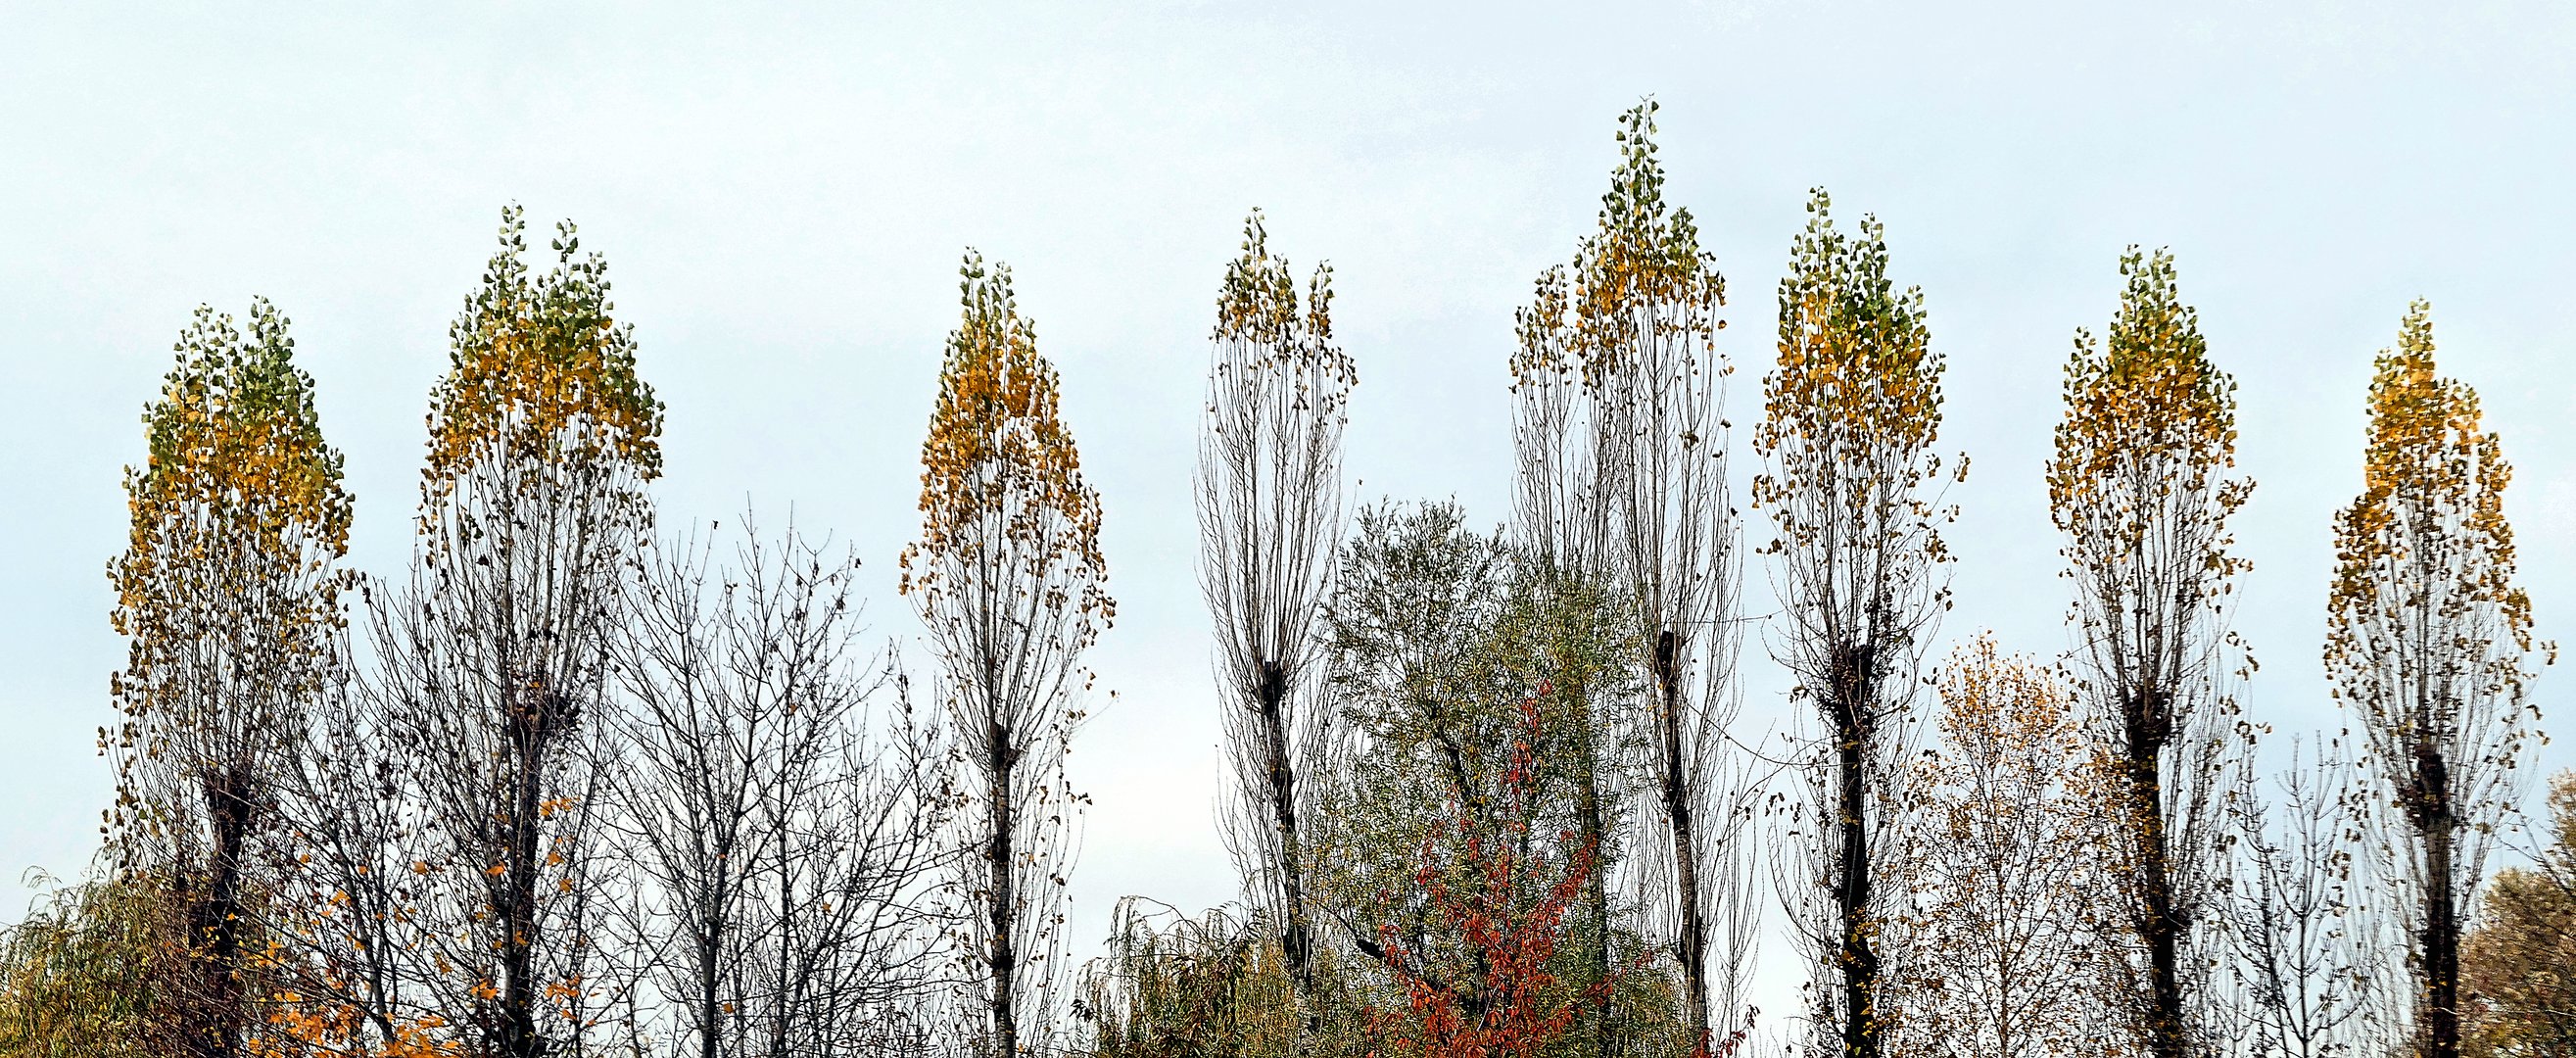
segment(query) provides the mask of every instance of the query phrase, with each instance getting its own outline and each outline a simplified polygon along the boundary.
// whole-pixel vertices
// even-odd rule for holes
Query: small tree
[[[228,1058],[242,1053],[270,983],[258,969],[283,833],[277,811],[283,777],[298,752],[311,709],[341,678],[346,574],[335,565],[346,549],[352,504],[341,484],[341,457],[321,436],[311,379],[293,363],[287,320],[262,299],[254,302],[246,332],[203,306],[177,345],[178,361],[145,417],[151,451],[146,465],[125,475],[132,526],[127,551],[109,570],[118,593],[114,627],[129,638],[128,667],[111,683],[123,719],[109,743],[117,758],[116,869],[126,878],[104,893],[160,892],[163,906],[173,916],[163,937],[179,957],[157,988],[153,1039],[177,1053]]]
[[[1570,994],[1549,967],[1568,935],[1567,913],[1598,868],[1593,848],[1569,827],[1551,836],[1533,832],[1531,823],[1545,814],[1533,794],[1539,783],[1536,753],[1543,736],[1542,712],[1535,698],[1520,703],[1518,729],[1493,790],[1449,790],[1443,826],[1425,836],[1413,880],[1439,926],[1461,943],[1456,951],[1438,951],[1392,920],[1377,925],[1384,962],[1394,978],[1405,1007],[1375,1011],[1370,1030],[1393,1055],[1429,1058],[1472,1055],[1496,1058],[1537,1058],[1569,1028],[1579,1006],[1612,989],[1614,980],[1597,980]]]
[[[1313,954],[1309,923],[1305,843],[1329,740],[1330,709],[1320,698],[1321,642],[1315,630],[1339,530],[1341,437],[1355,374],[1351,360],[1331,340],[1329,267],[1316,269],[1301,312],[1287,262],[1270,254],[1259,212],[1247,220],[1243,255],[1228,266],[1221,298],[1197,480],[1202,584],[1215,621],[1219,677],[1226,701],[1221,713],[1235,785],[1226,804],[1226,836],[1257,914],[1277,926],[1292,979],[1307,990]]]
[[[946,677],[941,688],[965,765],[960,818],[965,850],[955,858],[954,891],[971,905],[961,944],[971,966],[974,1045],[990,1058],[1052,1051],[1065,877],[1072,853],[1074,819],[1084,801],[1064,778],[1063,759],[1083,714],[1077,699],[1090,681],[1078,658],[1115,616],[1098,541],[1101,512],[1098,496],[1083,480],[1074,440],[1059,416],[1056,370],[1038,353],[1033,324],[1017,314],[1007,270],[969,251],[962,268],[963,322],[950,336],[923,455],[922,536],[902,554],[902,591],[915,605]]]
[[[2501,501],[2511,473],[2495,434],[2482,431],[2476,393],[2466,385],[2436,376],[2428,305],[2418,300],[2404,318],[2397,350],[2379,354],[2372,383],[2363,493],[2336,518],[2337,570],[2328,602],[2329,632],[2323,656],[2340,700],[2358,715],[2379,789],[2377,819],[2392,852],[2417,988],[2412,1019],[2414,1046],[2428,1058],[2453,1058],[2461,1046],[2458,954],[2464,907],[2475,894],[2493,837],[2517,801],[2516,760],[2538,711],[2527,696],[2530,600],[2514,583],[2514,544]]]
[[[2500,870],[2484,897],[2482,920],[2464,941],[2461,958],[2464,1017],[2463,1053],[2496,1058],[2576,1055],[2576,901],[2576,772],[2562,772],[2552,781],[2549,798],[2550,844],[2535,856],[2533,866]]]
[[[2299,1058],[2364,1055],[2381,1032],[2378,1000],[2387,983],[2359,897],[2365,880],[2355,874],[2359,793],[2351,764],[2331,741],[2309,761],[2294,741],[2290,766],[2277,777],[2277,815],[2250,771],[2242,772],[2228,802],[2229,823],[2236,846],[2235,883],[2221,904],[2241,986],[2237,1002],[2253,1053]]]
[[[615,654],[629,709],[620,716],[628,763],[619,786],[626,856],[644,890],[646,916],[626,940],[650,956],[670,1021],[671,1054],[848,1056],[912,1027],[912,1015],[938,977],[925,885],[939,863],[949,779],[946,749],[904,710],[881,732],[868,706],[883,695],[883,670],[857,656],[857,610],[850,597],[858,562],[803,542],[792,527],[772,544],[751,531],[731,568],[711,571],[707,546],[685,544],[642,576]]]
[[[1900,861],[1913,909],[1900,917],[1894,934],[1908,949],[1903,976],[1889,984],[1904,1015],[1891,1031],[1904,1053],[1931,1056],[2098,1054],[2105,1009],[2095,932],[2102,892],[2103,825],[2092,805],[2095,766],[2081,736],[2071,696],[2056,674],[2024,658],[2001,656],[1990,634],[1954,651],[1940,673],[1938,735],[1907,776],[1907,814],[1912,824]]]
[[[1752,486],[1755,505],[1770,510],[1778,536],[1767,546],[1786,625],[1773,653],[1798,681],[1794,695],[1814,706],[1823,725],[1807,767],[1814,799],[1801,823],[1807,843],[1781,881],[1816,975],[1810,1002],[1819,1051],[1872,1058],[1883,1052],[1882,976],[1886,956],[1878,937],[1892,910],[1880,848],[1897,830],[1895,794],[1908,753],[1908,715],[1924,642],[1949,596],[1939,568],[1952,559],[1937,529],[1958,513],[1938,500],[1943,461],[1930,450],[1940,423],[1942,357],[1930,350],[1920,290],[1891,287],[1882,225],[1870,217],[1855,239],[1834,229],[1821,188],[1809,200],[1809,224],[1793,244],[1790,275],[1779,284],[1778,365],[1764,380],[1766,416],[1754,439],[1767,464]]]

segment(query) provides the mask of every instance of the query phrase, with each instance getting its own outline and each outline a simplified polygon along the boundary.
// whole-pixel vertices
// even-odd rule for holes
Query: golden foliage
[[[255,301],[246,334],[229,317],[202,306],[176,347],[178,362],[144,416],[150,447],[147,465],[124,475],[131,522],[128,549],[109,569],[119,599],[111,622],[130,639],[128,668],[113,686],[128,720],[120,739],[126,767],[164,751],[159,740],[180,735],[178,727],[239,723],[220,716],[232,691],[310,691],[315,667],[341,620],[337,594],[346,581],[328,568],[346,549],[353,504],[342,486],[342,458],[321,436],[310,377],[293,363],[287,320],[264,300]],[[217,686],[228,675],[245,683],[240,687]],[[266,663],[253,672],[243,660]]]
[[[2155,572],[2115,568],[2145,554],[2184,564],[2183,573],[2215,592],[2247,564],[2227,554],[2224,522],[2250,494],[2252,481],[2217,477],[2235,464],[2235,386],[2233,378],[2210,363],[2194,309],[2181,303],[2172,256],[2161,249],[2149,257],[2131,247],[2119,265],[2127,286],[2105,344],[2080,330],[2064,377],[2064,415],[2056,429],[2054,452],[2046,472],[2052,521],[2075,541],[2065,553],[2086,576],[2114,579]],[[2143,545],[2151,534],[2179,528],[2191,549],[2171,556]]]
[[[1810,221],[1793,245],[1792,273],[1780,282],[1777,365],[1764,379],[1765,420],[1755,429],[1754,445],[1775,468],[1753,479],[1754,505],[1771,508],[1781,534],[1769,547],[1773,554],[1815,546],[1839,524],[1863,527],[1866,536],[1901,544],[1935,564],[1950,558],[1932,522],[1955,517],[1955,510],[1939,510],[1915,490],[1941,476],[1941,457],[1930,451],[1941,422],[1943,356],[1931,350],[1920,288],[1896,292],[1888,278],[1883,224],[1865,217],[1856,239],[1833,228],[1828,194],[1817,188],[1807,206]],[[1954,473],[1964,480],[1965,459]]]
[[[575,227],[564,221],[551,245],[558,258],[554,270],[533,277],[522,259],[527,245],[521,208],[511,205],[503,214],[500,249],[489,261],[480,286],[451,330],[451,368],[433,392],[428,463],[424,471],[424,508],[434,507],[475,464],[498,459],[525,466],[580,467],[606,461],[629,463],[647,480],[659,475],[662,405],[636,373],[633,329],[614,320],[605,263],[597,254],[580,258]]]
[[[2462,946],[2462,978],[2466,1020],[2463,1053],[2478,1056],[2555,1055],[2576,1053],[2576,771],[2556,776],[2549,797],[2554,842],[2532,867],[2501,870],[2484,897],[2483,921]]]
[[[1033,323],[1017,314],[1007,265],[986,266],[980,255],[969,253],[961,270],[963,324],[949,336],[939,391],[922,454],[922,536],[902,554],[901,592],[919,596],[926,613],[955,592],[987,590],[1016,575],[1037,586],[1028,601],[1077,616],[1069,647],[1087,646],[1114,616],[1114,602],[1103,589],[1105,566],[1098,545],[1101,509],[1097,494],[1083,481],[1075,441],[1060,419],[1057,371],[1037,351]],[[970,569],[981,575],[964,584]]]

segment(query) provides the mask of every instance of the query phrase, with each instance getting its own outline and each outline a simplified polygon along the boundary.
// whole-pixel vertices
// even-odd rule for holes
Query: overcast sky
[[[0,673],[0,921],[17,915],[22,867],[76,875],[93,850],[111,776],[92,745],[121,656],[104,568],[124,542],[120,468],[143,458],[139,419],[196,304],[240,313],[260,294],[284,308],[359,504],[353,563],[389,575],[406,561],[428,390],[506,202],[524,203],[534,228],[568,216],[607,260],[647,378],[669,405],[664,526],[758,510],[854,545],[868,561],[873,630],[909,638],[916,622],[892,591],[894,556],[916,528],[917,455],[965,246],[1010,263],[1099,492],[1119,624],[1090,655],[1110,702],[1076,743],[1074,781],[1097,798],[1074,887],[1073,953],[1092,955],[1122,893],[1204,908],[1233,895],[1233,873],[1212,826],[1219,757],[1188,485],[1217,287],[1249,207],[1266,209],[1274,250],[1337,268],[1336,328],[1361,368],[1347,455],[1355,499],[1454,497],[1486,524],[1508,513],[1507,358],[1512,309],[1588,228],[1614,160],[1613,119],[1643,95],[1658,98],[1669,196],[1692,210],[1731,287],[1735,477],[1745,478],[1779,275],[1809,187],[1827,186],[1846,225],[1873,211],[1886,223],[1896,279],[1925,289],[1934,344],[1950,361],[1942,448],[1972,456],[1946,642],[1992,627],[2010,648],[2054,657],[2070,645],[2040,473],[2073,330],[2107,324],[2124,245],[2172,246],[2215,359],[2241,380],[2242,468],[2261,483],[2236,525],[2252,570],[2237,621],[2261,661],[2249,711],[2284,732],[2340,723],[2319,669],[2330,513],[2358,490],[2365,381],[2411,297],[2431,297],[2443,370],[2477,387],[2518,473],[2508,503],[2544,635],[2576,635],[2576,463],[2576,261],[2576,9],[2560,3],[1856,4],[1331,4],[728,5],[721,15],[647,4],[443,5],[417,16],[354,5],[50,5],[0,0]],[[1784,719],[1783,679],[1748,639],[1747,724]],[[1766,951],[1766,1007],[1785,1012],[1800,964],[1778,943]],[[2547,726],[2575,736],[2570,673],[2537,684]],[[2538,754],[2547,769],[2576,764],[2566,741]],[[1760,562],[1748,566],[1753,606],[1769,606]]]

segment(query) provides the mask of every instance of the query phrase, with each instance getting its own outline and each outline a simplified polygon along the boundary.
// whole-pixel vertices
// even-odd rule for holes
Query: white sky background
[[[2253,570],[2237,622],[2263,662],[2250,709],[2284,731],[2338,722],[2318,665],[2332,511],[2358,491],[2364,384],[2410,296],[2432,297],[2442,368],[2478,387],[2519,473],[2509,503],[2544,634],[2576,637],[2576,570],[2560,544],[2576,526],[2574,198],[2576,9],[2554,4],[2178,4],[2150,17],[2088,4],[1471,5],[1390,15],[1386,5],[1142,6],[887,5],[832,14],[575,4],[406,16],[328,8],[132,9],[0,1],[0,632],[0,921],[16,915],[21,867],[76,875],[93,848],[111,777],[92,745],[121,656],[104,568],[124,542],[119,467],[143,458],[139,420],[197,303],[240,314],[257,293],[284,307],[359,503],[354,563],[390,575],[407,557],[428,387],[445,366],[445,333],[490,251],[501,205],[525,203],[537,245],[558,216],[605,254],[647,378],[670,405],[663,524],[786,511],[865,555],[877,634],[911,636],[892,559],[914,530],[919,445],[965,245],[1011,264],[1106,513],[1106,546],[1121,622],[1088,657],[1116,698],[1077,741],[1074,780],[1098,799],[1074,883],[1073,954],[1095,953],[1115,897],[1138,892],[1190,909],[1229,899],[1235,883],[1212,820],[1220,763],[1189,488],[1215,292],[1249,206],[1266,208],[1275,250],[1337,267],[1336,329],[1362,370],[1347,452],[1355,499],[1454,496],[1489,525],[1507,515],[1509,324],[1533,277],[1588,230],[1614,160],[1614,117],[1643,94],[1659,97],[1669,197],[1692,210],[1731,285],[1732,449],[1740,489],[1774,322],[1772,294],[1811,184],[1829,187],[1846,228],[1871,211],[1887,221],[1896,277],[1925,288],[1950,395],[1941,447],[1973,457],[1944,644],[1994,627],[2010,648],[2054,655],[2070,644],[2041,474],[2072,331],[2108,324],[2124,244],[2171,245],[2216,359],[2241,380],[2242,466],[2262,483],[2236,525]],[[1748,639],[1747,724],[1785,718],[1784,679]],[[1766,949],[1766,1022],[1786,1014],[1803,965],[1779,942]],[[2549,728],[2569,729],[2568,673],[2537,684]],[[1752,608],[1770,608],[1760,561],[1747,566]],[[2565,741],[2538,754],[2548,770],[2576,764]]]

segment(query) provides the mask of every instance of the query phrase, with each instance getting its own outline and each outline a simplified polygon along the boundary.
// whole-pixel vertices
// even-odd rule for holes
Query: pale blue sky
[[[1737,3],[1548,5],[826,5],[697,11],[641,4],[444,5],[437,15],[338,5],[48,5],[0,0],[0,660],[0,919],[15,915],[20,867],[76,873],[92,848],[109,772],[91,748],[119,653],[103,569],[123,541],[118,469],[142,455],[138,419],[195,304],[237,312],[262,293],[286,310],[360,504],[355,563],[388,574],[404,560],[427,390],[507,201],[541,224],[569,215],[608,260],[648,378],[670,404],[665,524],[759,510],[835,532],[869,559],[877,632],[909,636],[913,619],[891,593],[893,556],[913,530],[917,448],[965,245],[1012,264],[1105,508],[1119,623],[1091,660],[1118,695],[1076,745],[1075,781],[1098,798],[1075,885],[1074,954],[1089,956],[1120,893],[1201,908],[1234,889],[1210,814],[1219,769],[1187,483],[1216,285],[1248,207],[1266,208],[1276,249],[1337,266],[1336,327],[1362,370],[1348,452],[1357,498],[1455,496],[1488,523],[1507,513],[1506,373],[1511,309],[1587,227],[1614,157],[1613,118],[1642,94],[1659,97],[1670,195],[1693,210],[1732,287],[1733,419],[1746,425],[1771,348],[1772,292],[1810,185],[1886,222],[1899,281],[1922,284],[1950,371],[1944,448],[1971,455],[1949,640],[1992,626],[2011,648],[2054,654],[2068,645],[2040,472],[2072,330],[2108,320],[2124,244],[2172,245],[2216,358],[2242,380],[2243,465],[2261,484],[2238,524],[2251,572],[2238,622],[2263,662],[2250,708],[2285,729],[2337,722],[2317,665],[2330,513],[2357,489],[2363,383],[2410,297],[2432,297],[2444,368],[2478,387],[2520,473],[2509,500],[2545,635],[2576,631],[2576,568],[2560,545],[2576,527],[2575,259],[2576,9],[2561,4],[2213,3],[2152,5]],[[1781,679],[1750,642],[1749,722],[1782,717]],[[1769,1008],[1784,1013],[1799,964],[1773,945]],[[2538,684],[2553,729],[2574,709],[2563,672]]]

